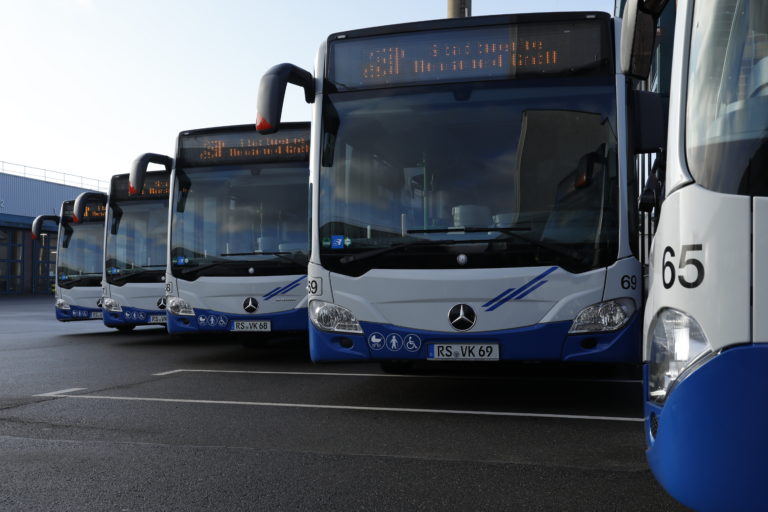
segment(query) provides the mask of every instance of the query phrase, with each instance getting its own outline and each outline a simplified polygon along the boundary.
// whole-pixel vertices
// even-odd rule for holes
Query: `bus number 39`
[[[696,288],[703,282],[705,274],[704,266],[701,260],[696,258],[687,257],[689,252],[696,252],[704,250],[702,244],[691,244],[681,246],[681,253],[677,269],[681,270],[687,267],[693,267],[696,273],[694,281],[689,281],[681,275],[677,276],[679,283],[686,288]],[[672,247],[667,246],[664,250],[662,262],[662,278],[665,289],[669,289],[674,285],[676,276],[676,269],[672,259],[676,256],[675,252]]]

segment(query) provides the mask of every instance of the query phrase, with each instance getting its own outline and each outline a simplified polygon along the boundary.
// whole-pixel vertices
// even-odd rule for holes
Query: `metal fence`
[[[70,186],[105,192],[109,192],[109,181],[100,180],[71,174],[2,161],[0,161],[0,173],[4,173],[54,183]]]

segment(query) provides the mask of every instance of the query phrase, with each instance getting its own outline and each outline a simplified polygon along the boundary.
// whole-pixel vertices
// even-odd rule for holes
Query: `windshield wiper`
[[[108,280],[111,284],[115,284],[119,283],[126,282],[136,277],[149,275],[154,274],[164,274],[164,270],[158,269],[141,268],[135,271],[120,275],[111,275],[111,281],[109,278]],[[162,265],[163,269],[166,265]]]
[[[453,245],[483,243],[492,243],[499,240],[493,239],[475,239],[465,240],[443,239],[437,240],[419,240],[403,243],[350,255],[342,257],[338,262],[345,264],[366,259],[390,252],[416,246],[445,245]]]
[[[494,227],[462,227],[460,228],[452,228],[428,230],[418,230],[408,231],[408,233],[430,232],[435,233],[465,232],[469,233],[482,232],[499,232],[505,234],[514,239],[523,241],[534,246],[548,251],[559,256],[563,257],[580,266],[586,265],[583,261],[564,249],[555,245],[532,239],[517,233],[520,231],[530,231],[530,228]],[[497,239],[493,239],[488,242],[497,242],[503,240]]]
[[[75,278],[71,278],[64,280],[59,280],[59,285],[65,288],[71,288],[79,283],[91,280],[98,278],[100,283],[101,274],[94,273],[90,274],[82,274]]]
[[[304,265],[308,264],[308,256],[300,252],[296,253],[287,251],[258,251],[256,252],[226,253],[219,255],[222,256],[278,256],[284,260],[295,264]]]
[[[450,233],[455,232],[460,233],[467,232],[465,233],[486,232],[500,232],[504,233],[522,231],[530,231],[531,229],[527,227],[452,227],[447,228],[414,230],[407,230],[407,234]]]
[[[178,271],[181,275],[185,276],[191,274],[198,274],[203,271],[217,267],[223,267],[243,265],[248,265],[252,263],[248,261],[232,260],[220,260],[212,262],[184,268],[179,268]]]

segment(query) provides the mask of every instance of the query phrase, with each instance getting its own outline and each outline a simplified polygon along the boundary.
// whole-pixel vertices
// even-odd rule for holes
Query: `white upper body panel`
[[[244,300],[249,297],[257,299],[259,303],[257,314],[266,314],[286,311],[306,307],[306,277],[302,275],[286,275],[247,277],[241,276],[233,277],[203,276],[192,282],[178,279],[166,274],[166,281],[172,284],[171,295],[179,296],[195,308],[233,314],[247,314],[243,309]]]
[[[753,198],[753,258],[752,267],[753,281],[752,285],[753,301],[753,311],[752,334],[753,342],[768,342],[768,267],[766,263],[768,259],[768,197]]]
[[[97,308],[101,307],[97,303],[102,295],[102,288],[97,286],[80,287],[76,286],[69,289],[57,287],[57,297],[62,299],[70,305],[73,305],[90,308]]]
[[[751,316],[750,293],[752,273],[751,234],[751,197],[717,193],[693,184],[678,189],[666,198],[651,254],[649,273],[649,294],[645,311],[645,360],[649,357],[649,327],[656,314],[663,308],[674,308],[691,316],[700,324],[714,351],[727,346],[751,341]],[[700,261],[701,271],[697,267]]]
[[[668,195],[676,189],[693,181],[687,167],[685,149],[685,131],[684,127],[687,89],[687,69],[683,69],[688,61],[689,47],[688,35],[685,30],[676,30],[674,37],[674,50],[671,78],[671,83],[676,85],[671,87],[670,94],[667,151],[666,191]],[[689,26],[688,22],[683,25],[683,17],[691,18],[692,14],[688,0],[679,0],[678,5],[678,11],[677,27]]]
[[[164,296],[165,284],[161,282],[153,283],[127,283],[123,286],[119,286],[107,284],[105,287],[106,291],[105,297],[111,298],[115,300],[122,306],[151,310],[155,310],[159,309],[157,303],[160,298]]]
[[[492,331],[533,325],[545,321],[553,322],[573,319],[582,307],[601,301],[605,279],[605,270],[601,269],[581,274],[572,274],[557,267],[530,267],[522,268],[457,270],[453,269],[428,270],[418,269],[375,269],[358,278],[332,274],[333,298],[335,303],[351,310],[358,320],[396,325],[401,327],[444,332],[455,332],[448,320],[448,312],[455,304],[466,303],[477,311],[477,322],[472,332]],[[504,292],[514,295],[505,301]]]

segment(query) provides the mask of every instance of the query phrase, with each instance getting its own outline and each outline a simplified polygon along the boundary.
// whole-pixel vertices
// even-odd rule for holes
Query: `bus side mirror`
[[[638,205],[639,211],[650,214],[653,210],[655,208],[659,207],[661,203],[661,195],[662,187],[661,183],[655,175],[651,174],[646,183],[639,199]]]
[[[262,134],[276,133],[280,123],[285,93],[288,82],[297,85],[304,89],[306,103],[313,103],[315,94],[315,82],[311,73],[292,64],[284,63],[271,67],[260,80],[257,103],[256,129]]]
[[[44,216],[37,216],[34,220],[32,224],[31,231],[32,238],[33,240],[37,239],[40,235],[42,231],[43,223],[46,221],[56,222],[57,226],[60,221],[60,217],[53,215],[46,215]]]
[[[647,180],[638,202],[638,211],[651,215],[651,221],[654,227],[657,225],[664,199],[664,187],[666,171],[666,155],[662,153],[657,156]]]
[[[128,193],[132,195],[140,193],[143,188],[148,165],[151,163],[162,165],[170,172],[173,165],[173,159],[168,156],[152,153],[145,153],[136,158],[132,164],[129,176]]]
[[[64,232],[64,236],[61,242],[61,248],[68,248],[74,231],[70,224],[69,224],[65,218],[62,218],[61,223]]]
[[[649,76],[655,42],[657,20],[667,3],[667,0],[627,0],[623,11],[620,47],[620,63],[622,73],[632,77],[644,80]]]
[[[632,125],[632,150],[634,154],[655,153],[664,149],[667,142],[668,108],[668,100],[657,93],[637,90],[633,90],[630,114]]]
[[[73,210],[73,223],[79,223],[84,217],[86,206],[94,204],[105,206],[107,202],[107,194],[99,192],[82,192],[75,200]]]
[[[112,207],[113,213],[112,217],[112,221],[110,229],[110,233],[114,235],[118,234],[118,229],[123,212],[121,208],[117,204],[113,204]]]

